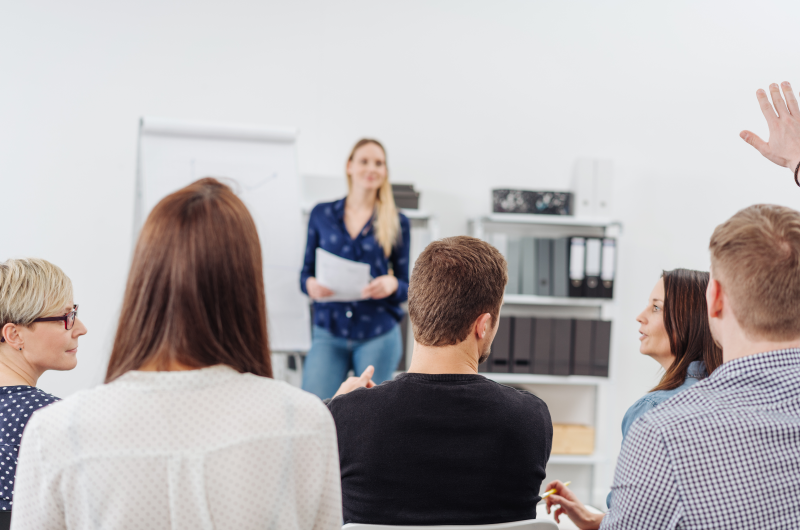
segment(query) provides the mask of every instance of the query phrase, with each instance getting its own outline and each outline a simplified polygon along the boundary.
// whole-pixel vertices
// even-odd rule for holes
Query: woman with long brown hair
[[[25,431],[17,473],[13,523],[15,529],[72,528],[119,529],[137,527],[152,529],[249,528],[336,528],[342,521],[338,456],[334,424],[325,406],[315,397],[272,379],[261,251],[255,224],[241,200],[226,186],[213,179],[202,179],[164,198],[149,215],[136,246],[104,386],[81,392],[35,414]]]
[[[373,381],[378,384],[390,378],[402,355],[402,341],[398,324],[405,314],[400,304],[406,300],[408,291],[410,226],[408,219],[397,210],[389,181],[385,149],[376,139],[361,139],[352,149],[346,165],[349,193],[344,199],[316,205],[310,215],[305,259],[300,279],[301,289],[314,300],[314,317],[311,349],[306,358],[303,374],[303,388],[323,399],[332,397],[351,369],[360,374],[370,366],[374,367]],[[318,248],[349,260],[369,264],[373,279],[356,300],[342,301],[326,301],[334,292],[316,279],[316,253]]]
[[[705,378],[722,364],[722,351],[713,339],[708,321],[706,291],[710,277],[708,272],[680,269],[664,271],[654,287],[645,308],[636,318],[640,325],[640,352],[655,359],[666,370],[659,383],[647,394],[634,403],[625,414],[622,424],[623,443],[631,427],[636,420],[665,401]],[[556,489],[558,493],[547,498],[547,507],[561,505],[555,513],[557,517],[564,513],[580,528],[597,528],[604,515],[590,512],[560,481],[552,481],[545,489]],[[611,508],[613,491],[608,495],[606,503]]]

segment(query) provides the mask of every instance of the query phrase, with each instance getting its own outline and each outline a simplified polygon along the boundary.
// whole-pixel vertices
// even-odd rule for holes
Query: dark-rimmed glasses
[[[78,304],[75,304],[72,311],[66,315],[58,317],[48,317],[38,318],[32,321],[32,323],[43,322],[64,321],[65,330],[70,330],[73,328],[75,320],[77,317],[78,308]],[[0,342],[5,342],[4,337],[0,337]]]

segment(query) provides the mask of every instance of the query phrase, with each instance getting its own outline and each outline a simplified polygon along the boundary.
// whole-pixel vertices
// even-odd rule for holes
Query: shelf
[[[422,220],[428,220],[433,216],[430,213],[422,210],[412,209],[406,209],[402,208],[398,210],[403,214],[409,219]]]
[[[566,385],[599,386],[608,383],[608,378],[604,377],[590,376],[560,376],[536,374],[512,373],[487,373],[481,372],[485,377],[501,384],[532,384],[555,385]]]
[[[551,455],[548,464],[565,465],[592,465],[602,463],[606,460],[604,457],[597,455]]]
[[[503,305],[530,305],[553,306],[586,307],[602,307],[613,303],[613,299],[591,298],[580,298],[560,297],[528,295],[505,294],[503,301]]]
[[[617,226],[622,227],[621,222],[608,219],[598,218],[578,218],[571,216],[547,215],[525,214],[499,213],[495,213],[480,218],[479,221],[485,223],[522,224],[529,224],[552,225],[576,227],[599,227],[603,228],[611,226]]]

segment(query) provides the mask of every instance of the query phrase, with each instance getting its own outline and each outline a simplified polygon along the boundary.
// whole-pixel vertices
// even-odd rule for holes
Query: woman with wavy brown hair
[[[327,409],[317,398],[272,378],[261,251],[255,224],[241,200],[226,186],[213,179],[202,179],[164,198],[147,217],[136,246],[104,386],[81,392],[35,414],[25,431],[18,468],[13,525],[15,529],[68,528],[146,528],[150,529],[251,528],[335,528],[341,522],[341,498],[335,427]]]
[[[667,400],[705,378],[722,364],[722,351],[713,339],[708,321],[706,291],[709,281],[709,272],[682,269],[676,269],[669,271],[664,271],[654,287],[645,308],[636,318],[640,325],[640,353],[652,357],[666,370],[659,383],[647,394],[634,403],[625,414],[622,424],[623,443],[631,427],[637,419]],[[556,489],[558,493],[547,498],[547,507],[561,505],[555,512],[557,517],[564,513],[580,528],[596,528],[604,514],[591,513],[560,481],[552,481],[545,489]],[[607,497],[607,506],[612,507],[613,491]]]

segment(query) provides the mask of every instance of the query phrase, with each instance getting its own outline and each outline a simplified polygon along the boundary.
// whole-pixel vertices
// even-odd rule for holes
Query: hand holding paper
[[[364,299],[362,293],[369,285],[372,279],[369,265],[342,258],[319,247],[316,250],[316,280],[321,285],[334,293],[330,296],[318,300],[322,302],[337,301],[354,301]]]

